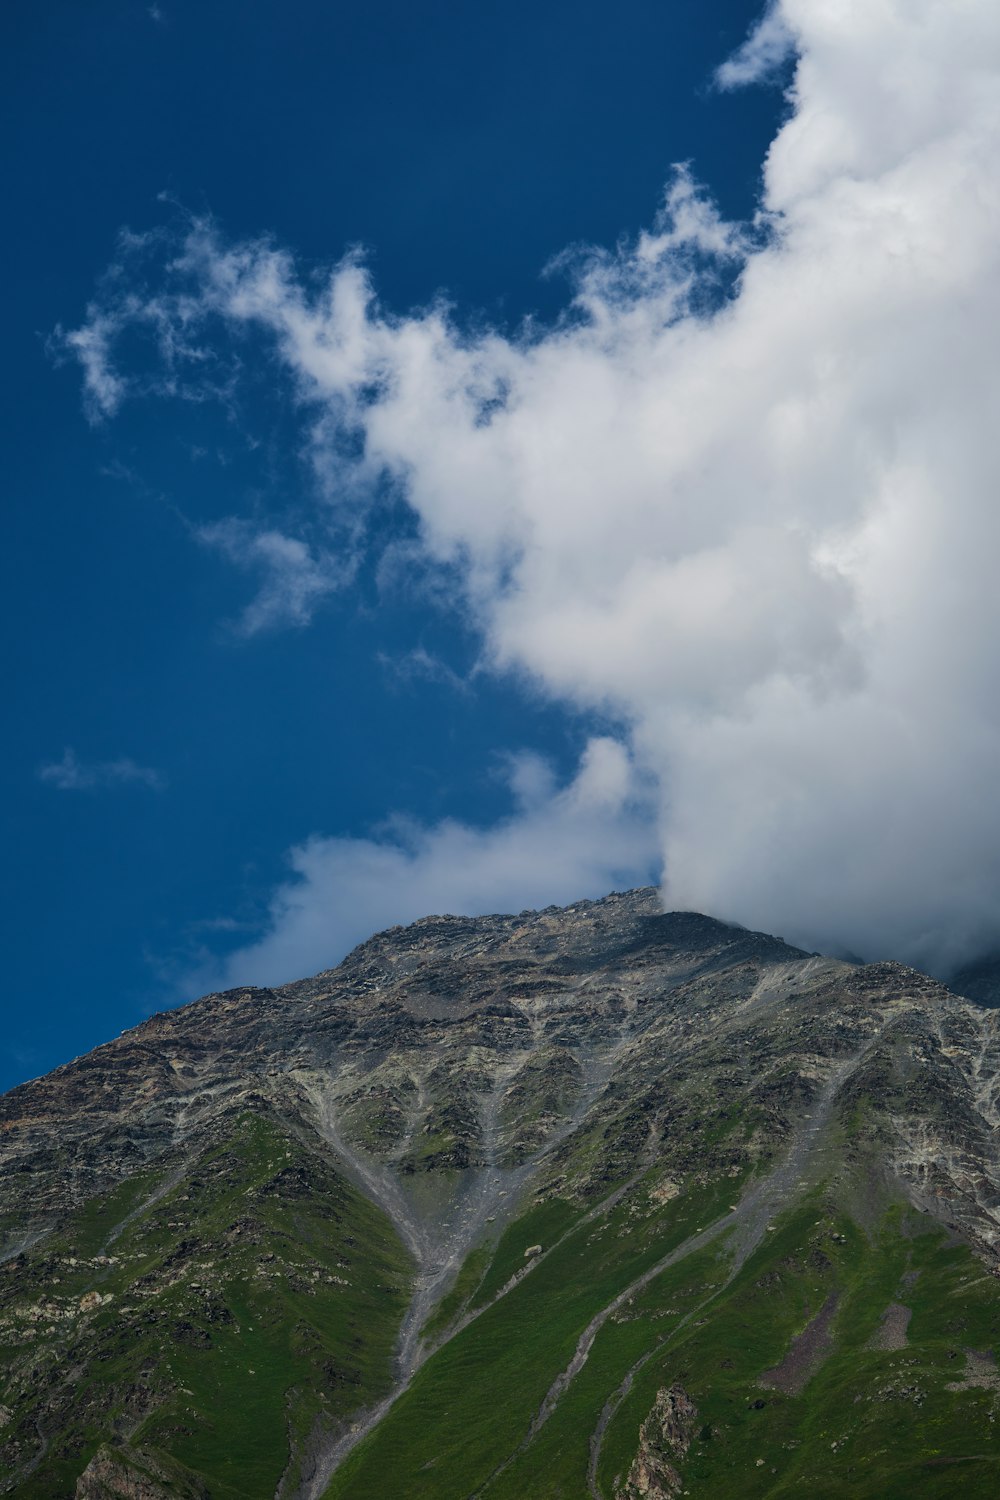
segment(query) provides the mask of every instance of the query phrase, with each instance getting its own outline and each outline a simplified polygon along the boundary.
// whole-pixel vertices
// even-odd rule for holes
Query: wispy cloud
[[[85,409],[90,420],[96,422],[117,412],[127,392],[128,380],[114,368],[112,348],[124,325],[125,319],[118,311],[93,305],[88,309],[86,322],[77,329],[67,330],[57,325],[46,346],[57,363],[67,355],[77,359],[83,373]]]
[[[349,255],[320,283],[267,240],[229,244],[210,222],[196,223],[127,302],[128,258],[83,325],[75,348],[91,393],[113,405],[121,378],[108,316],[166,349],[166,375],[178,365],[170,343],[243,347],[252,329],[296,398],[318,471],[337,474],[344,526],[359,526],[390,489],[410,506],[425,567],[446,569],[463,618],[479,625],[485,664],[526,674],[561,703],[612,716],[638,763],[655,778],[669,899],[821,946],[894,954],[940,967],[1000,939],[1000,683],[997,666],[1000,454],[993,435],[1000,398],[1000,208],[1000,7],[988,0],[944,0],[779,0],[719,76],[726,87],[760,78],[796,43],[789,113],[768,151],[759,213],[752,227],[727,224],[685,170],[675,176],[653,228],[611,251],[571,258],[572,302],[557,326],[507,333],[464,325],[442,304],[400,316],[381,306],[362,260]]]
[[[220,552],[239,567],[260,575],[258,594],[231,625],[235,633],[244,637],[251,637],[267,631],[307,625],[322,600],[342,586],[351,571],[339,559],[327,553],[315,552],[303,541],[272,529],[257,529],[250,523],[237,518],[228,518],[221,522],[197,528],[195,534],[203,544]]]
[[[789,22],[788,14],[794,7],[781,4],[779,0],[772,0],[767,9],[738,50],[716,70],[715,82],[722,90],[729,90],[767,81],[775,77],[796,51],[796,36]]]
[[[72,748],[66,748],[61,760],[41,765],[37,773],[40,780],[62,791],[89,791],[131,785],[143,786],[156,791],[164,790],[166,782],[159,770],[143,766],[126,757],[100,762],[82,762]]]
[[[392,655],[382,652],[378,653],[379,664],[392,680],[402,685],[411,685],[427,682],[437,683],[461,694],[468,694],[471,689],[470,680],[458,673],[442,659],[420,646],[399,655]]]

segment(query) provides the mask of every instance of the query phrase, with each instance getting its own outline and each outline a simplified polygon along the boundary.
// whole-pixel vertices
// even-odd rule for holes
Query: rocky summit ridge
[[[664,914],[652,888],[509,917],[434,917],[373,936],[333,970],[284,987],[235,989],[156,1016],[90,1054],[0,1097],[0,1492],[27,1496],[412,1497],[780,1496],[807,1486],[822,1495],[950,1494],[960,1464],[964,1490],[993,1495],[1000,1480],[1000,1376],[1000,1015],[897,963],[846,964],[695,913]]]

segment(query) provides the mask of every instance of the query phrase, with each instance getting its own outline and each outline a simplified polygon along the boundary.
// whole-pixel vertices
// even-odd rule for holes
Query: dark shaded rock
[[[623,1486],[616,1491],[614,1500],[671,1500],[682,1491],[682,1480],[675,1465],[682,1462],[688,1451],[697,1422],[698,1410],[682,1386],[677,1384],[658,1391],[654,1407],[642,1425],[639,1436],[639,1447]]]

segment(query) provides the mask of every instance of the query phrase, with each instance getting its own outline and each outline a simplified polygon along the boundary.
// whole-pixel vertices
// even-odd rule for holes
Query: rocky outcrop
[[[680,1384],[658,1390],[654,1406],[640,1428],[638,1449],[623,1486],[615,1490],[615,1500],[672,1500],[682,1490],[682,1479],[675,1465],[683,1460],[689,1448],[698,1416],[697,1408]]]
[[[105,1445],[99,1449],[78,1479],[75,1490],[75,1500],[202,1500],[208,1494],[204,1486],[183,1476],[148,1453],[113,1448]]]

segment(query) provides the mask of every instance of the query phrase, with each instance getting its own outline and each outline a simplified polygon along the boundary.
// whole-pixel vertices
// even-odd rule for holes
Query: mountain
[[[155,1017],[94,1052],[0,1098],[0,1491],[25,1497],[341,1500],[492,1500],[697,1497],[994,1496],[1000,1484],[1000,1132],[1000,1015],[897,963],[847,965],[693,913],[662,914],[652,889],[512,916],[429,919],[373,937],[333,970],[284,988],[232,990]]]

